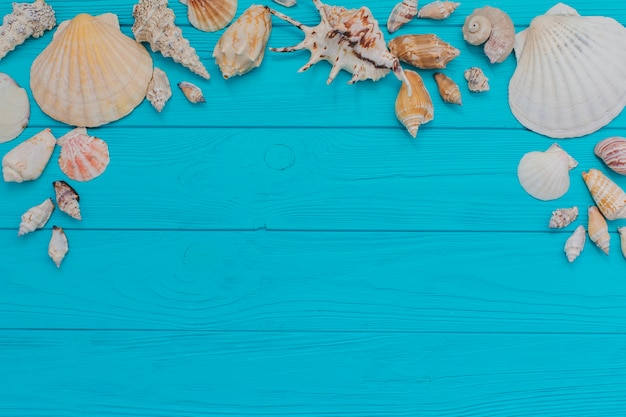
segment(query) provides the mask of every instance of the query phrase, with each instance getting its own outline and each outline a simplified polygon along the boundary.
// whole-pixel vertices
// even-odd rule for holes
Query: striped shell
[[[588,208],[588,232],[590,240],[594,242],[598,248],[600,248],[605,254],[609,255],[610,241],[610,235],[608,232],[608,226],[606,221],[596,206],[592,206]]]
[[[410,21],[417,15],[417,10],[418,0],[402,0],[394,6],[387,21],[387,28],[389,33],[393,33]]]
[[[110,160],[108,146],[102,139],[94,137],[88,135],[85,128],[79,127],[67,133],[57,140],[57,144],[61,146],[61,150],[58,162],[61,169],[70,179],[83,182],[96,178],[104,172],[108,165]]]
[[[227,26],[233,19],[237,10],[237,0],[180,0],[181,3],[188,6],[188,18],[190,23],[196,28],[202,31],[209,32],[215,32]]]
[[[448,43],[442,40],[434,34],[412,34],[406,35],[398,36],[390,40],[388,44],[390,51],[401,61],[421,69],[442,69],[446,67],[448,63],[460,54],[460,50]]]
[[[553,211],[549,223],[548,227],[557,229],[566,227],[574,221],[578,217],[579,209],[575,206],[571,208],[564,208],[558,209]]]
[[[458,85],[449,77],[442,73],[438,72],[434,74],[434,76],[440,95],[445,102],[455,104],[462,105],[461,93]]]
[[[620,137],[609,137],[597,143],[594,149],[594,154],[598,157],[611,169],[615,172],[626,176],[626,138]]]
[[[586,185],[591,195],[597,206],[607,220],[612,220],[626,218],[626,193],[615,183],[611,180],[603,173],[596,169],[591,169],[587,172],[583,172],[582,175]]]
[[[421,8],[417,14],[418,18],[424,18],[438,20],[442,20],[447,18],[457,9],[460,4],[459,2],[445,1],[441,1],[437,0],[426,5]]]

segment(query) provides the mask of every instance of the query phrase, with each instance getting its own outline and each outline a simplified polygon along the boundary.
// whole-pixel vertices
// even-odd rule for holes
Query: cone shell
[[[564,250],[566,254],[567,258],[570,263],[574,261],[581,253],[583,251],[586,239],[586,233],[585,229],[583,225],[579,225],[572,234],[566,241]]]
[[[479,45],[484,43],[484,51],[491,63],[501,63],[509,56],[513,49],[515,41],[515,31],[513,23],[509,16],[500,9],[488,6],[473,10],[475,11],[466,18],[462,29],[464,38],[470,45]]]
[[[569,190],[570,182],[569,171],[577,165],[577,162],[557,144],[554,144],[544,152],[529,152],[522,157],[519,163],[517,171],[518,179],[525,191],[533,197],[544,201],[557,199],[565,194]]]
[[[608,232],[608,226],[606,221],[596,206],[591,206],[588,210],[588,232],[590,240],[594,242],[605,254],[609,255],[610,241],[610,235]]]
[[[575,10],[561,4],[544,15],[534,18],[528,28],[516,35],[515,48],[517,66],[509,84],[509,104],[514,115],[522,125],[533,131],[554,138],[578,137],[594,132],[607,124],[619,114],[626,104],[626,29],[618,22],[611,18],[594,16],[579,16]]]
[[[459,87],[454,81],[443,73],[438,72],[434,74],[434,78],[437,84],[440,95],[444,101],[450,103],[455,104],[462,105],[461,94]]]
[[[50,257],[58,268],[59,268],[64,258],[69,251],[69,247],[67,237],[64,231],[60,226],[53,226],[51,240],[50,238],[48,249],[48,253]]]
[[[53,212],[55,208],[53,201],[49,198],[40,204],[29,209],[21,217],[21,222],[19,227],[18,236],[22,236],[23,235],[44,227]]]
[[[0,73],[0,144],[14,139],[18,137],[28,124],[30,113],[30,105],[26,91],[17,84],[8,74]]]
[[[53,182],[56,198],[56,203],[60,210],[77,220],[81,220],[82,218],[79,205],[79,196],[75,189],[66,182],[61,180]]]
[[[31,87],[34,98],[43,111],[54,119],[75,126],[96,127],[119,119],[130,113],[144,99],[152,74],[152,60],[145,48],[121,33],[116,15],[104,14],[96,17],[86,14],[80,14],[71,20],[63,22],[56,31],[52,41],[35,60],[31,67]]]
[[[178,87],[180,88],[187,99],[192,103],[202,103],[206,101],[200,88],[192,83],[183,81],[183,82],[178,83]]]
[[[418,0],[403,0],[394,6],[387,21],[387,28],[390,34],[394,32],[404,25],[410,21],[417,15]]]
[[[0,26],[0,60],[9,52],[15,49],[16,46],[21,44],[30,37],[37,38],[43,35],[44,32],[53,28],[56,24],[55,11],[43,0],[37,0],[32,3],[12,3],[12,13],[8,15],[4,16],[2,26]]]
[[[621,250],[622,254],[626,259],[626,227],[618,227],[617,230],[619,234],[620,238]]]
[[[554,228],[558,229],[566,227],[574,221],[578,217],[579,209],[575,206],[571,208],[563,208],[552,211],[552,215],[549,221],[549,228]]]
[[[108,146],[103,140],[95,137],[89,136],[85,128],[79,127],[67,133],[56,141],[61,146],[61,150],[58,162],[61,169],[70,179],[83,182],[96,178],[104,172],[110,161],[109,155]]]
[[[390,51],[402,61],[406,63],[421,69],[442,69],[446,67],[448,63],[460,54],[459,50],[433,34],[418,34],[416,35],[404,35],[396,37],[390,40],[388,45]]]
[[[583,172],[582,176],[589,191],[598,208],[607,220],[612,220],[626,218],[626,193],[615,183],[611,180],[603,173],[596,169],[591,169],[587,172]]]
[[[167,101],[171,98],[172,94],[171,88],[168,77],[164,71],[157,67],[155,67],[153,71],[153,75],[146,94],[146,97],[157,111],[161,112]]]
[[[45,129],[34,136],[23,142],[18,145],[6,154],[2,160],[3,177],[5,182],[19,182],[28,181],[37,179],[41,175],[52,155],[56,142],[56,140],[49,129]]]
[[[181,3],[188,6],[188,18],[190,23],[196,28],[202,31],[209,32],[215,32],[227,26],[233,19],[237,10],[237,0],[180,0]]]
[[[626,176],[626,138],[620,137],[609,137],[597,143],[594,149],[594,154],[598,157],[611,169],[615,172]]]
[[[271,14],[265,7],[256,5],[248,8],[221,36],[214,49],[213,55],[224,79],[230,78],[235,75],[242,75],[261,65],[272,27]]]
[[[417,14],[418,18],[425,18],[437,20],[442,20],[447,18],[457,9],[460,4],[459,2],[445,1],[441,1],[437,0],[426,5],[421,8]]]
[[[434,117],[434,108],[429,94],[420,75],[413,71],[405,70],[405,75],[410,85],[410,92],[405,83],[402,84],[395,103],[396,118],[405,126],[413,138],[415,138],[418,130],[421,125],[430,122]]]
[[[464,77],[466,80],[468,85],[468,89],[473,92],[482,92],[489,91],[490,87],[488,83],[488,79],[483,72],[479,67],[472,67],[464,71]]]

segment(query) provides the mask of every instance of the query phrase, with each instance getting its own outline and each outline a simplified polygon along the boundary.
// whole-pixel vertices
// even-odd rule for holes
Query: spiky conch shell
[[[601,249],[605,254],[609,255],[610,241],[610,235],[608,232],[608,226],[606,221],[596,206],[590,206],[588,209],[588,228],[587,228],[590,240],[595,243],[597,247]]]
[[[0,59],[7,55],[10,51],[14,50],[16,46],[21,44],[30,37],[37,38],[43,35],[44,32],[53,28],[56,24],[55,11],[43,0],[37,0],[32,3],[12,3],[12,13],[4,16],[2,26],[0,26]]]
[[[69,251],[69,246],[68,242],[67,237],[62,227],[56,226],[53,226],[51,240],[50,238],[48,249],[48,253],[50,257],[58,268],[59,268],[64,258]]]
[[[171,88],[168,77],[164,71],[157,67],[155,67],[153,71],[153,75],[147,90],[146,97],[157,111],[161,112],[167,101],[171,98],[172,94]]]
[[[253,5],[246,10],[222,35],[215,46],[213,56],[225,80],[235,75],[242,75],[261,65],[272,27],[271,15],[265,7],[257,5]]]
[[[420,126],[434,119],[434,110],[432,101],[420,75],[413,71],[405,70],[405,75],[410,85],[403,83],[399,91],[395,104],[395,112],[398,119],[407,129],[414,139]]]
[[[34,180],[40,177],[48,163],[52,155],[56,144],[56,140],[49,129],[45,129],[32,137],[21,143],[8,152],[2,159],[2,167],[3,177],[5,182],[19,182]]]
[[[34,231],[38,229],[43,228],[49,219],[55,208],[54,204],[51,198],[48,198],[40,204],[29,209],[21,216],[21,221],[18,232],[18,237]]]
[[[574,221],[578,216],[578,207],[574,206],[575,207],[557,209],[553,211],[548,225],[549,228],[554,228],[558,229],[566,227]]]
[[[387,75],[392,70],[398,79],[406,81],[398,59],[387,49],[383,35],[376,20],[368,8],[348,9],[338,6],[330,6],[322,4],[320,0],[312,0],[321,16],[321,22],[315,27],[306,26],[294,19],[268,7],[269,11],[279,18],[301,29],[305,35],[305,39],[293,47],[275,48],[269,48],[273,52],[290,52],[305,49],[311,51],[311,56],[307,64],[300,68],[299,72],[304,71],[323,59],[331,63],[332,68],[326,84],[330,84],[342,69],[352,74],[349,84],[363,80],[370,79],[375,81]]]
[[[411,34],[394,37],[388,44],[390,52],[394,55],[401,61],[421,69],[444,69],[450,61],[459,56],[460,50],[448,43],[444,41],[434,34]]]
[[[106,169],[110,161],[108,146],[102,139],[87,135],[86,128],[80,127],[68,132],[57,140],[57,144],[61,146],[61,150],[58,162],[61,169],[70,179],[83,182],[91,180],[101,175]]]
[[[233,19],[237,10],[237,0],[180,0],[180,3],[188,6],[188,18],[190,23],[196,28],[202,31],[209,32],[214,32],[220,30],[228,25]]]
[[[109,13],[96,16],[81,14],[60,24],[50,43],[32,63],[30,84],[33,96],[43,111],[54,119],[73,126],[96,127],[119,119],[127,115],[143,101],[152,75],[152,60],[148,52],[144,47],[122,33],[116,15]]]
[[[132,15],[135,20],[131,29],[137,42],[148,42],[153,51],[159,52],[166,57],[170,57],[176,62],[181,64],[207,80],[211,77],[201,61],[194,48],[190,46],[189,41],[182,36],[182,30],[174,24],[175,14],[168,6],[168,0],[140,0],[138,4],[134,5]]]
[[[603,173],[596,169],[591,169],[587,172],[583,172],[582,175],[585,183],[594,201],[601,212],[607,220],[612,220],[626,218],[626,194],[616,183],[611,180]]]
[[[402,0],[395,5],[390,14],[387,21],[387,28],[389,33],[393,33],[403,26],[409,22],[417,15],[418,0]]]
[[[12,140],[19,136],[28,124],[30,116],[30,104],[26,90],[20,87],[8,74],[0,73],[0,143],[4,143]]]
[[[581,253],[583,251],[586,239],[586,233],[585,229],[583,225],[579,225],[570,236],[566,241],[564,249],[567,258],[570,263],[574,261]]]

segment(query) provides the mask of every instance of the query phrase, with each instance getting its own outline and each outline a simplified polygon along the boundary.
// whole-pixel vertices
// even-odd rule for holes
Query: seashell
[[[434,116],[434,108],[429,94],[420,75],[413,71],[405,70],[405,75],[410,85],[410,91],[407,85],[403,82],[396,99],[395,106],[395,112],[398,119],[407,129],[413,138],[416,137],[418,129],[421,125],[433,120]]]
[[[131,29],[137,42],[148,42],[154,52],[159,52],[166,57],[170,57],[176,62],[181,64],[205,79],[210,79],[209,73],[201,62],[194,48],[190,46],[189,41],[182,36],[182,30],[174,24],[175,14],[168,6],[168,0],[140,0],[138,4],[134,5],[132,14],[135,21]]]
[[[571,208],[563,208],[552,211],[552,215],[549,221],[549,228],[565,228],[575,220],[578,216],[578,207],[575,206]]]
[[[619,114],[626,104],[626,29],[614,19],[596,16],[581,16],[572,8],[559,3],[545,14],[534,18],[527,29],[516,34],[515,49],[517,66],[509,84],[509,104],[514,115],[521,124],[532,131],[554,138],[578,137],[594,132],[607,124]]]
[[[80,199],[78,194],[73,187],[72,187],[65,181],[60,180],[52,183],[55,191],[57,205],[59,209],[73,218],[78,220],[82,219],[80,211],[79,202]]]
[[[401,61],[421,69],[444,69],[448,63],[460,54],[459,50],[433,34],[418,34],[416,35],[404,35],[393,38],[389,42],[389,50]]]
[[[28,124],[30,113],[30,106],[26,90],[20,87],[8,74],[0,73],[0,143],[5,143],[18,137]]]
[[[525,191],[533,197],[544,201],[556,199],[562,196],[568,191],[570,184],[569,171],[579,164],[556,143],[543,152],[534,151],[525,154],[520,160],[517,171],[518,179]]]
[[[410,21],[417,15],[418,0],[403,0],[394,6],[387,21],[387,28],[389,33],[393,33]]]
[[[610,241],[610,235],[608,232],[608,226],[606,221],[596,206],[592,206],[588,208],[588,233],[591,241],[593,241],[605,254],[609,255]]]
[[[12,3],[12,13],[4,16],[2,26],[0,26],[0,60],[17,46],[23,43],[30,37],[37,38],[43,35],[44,32],[53,28],[56,24],[55,11],[43,0],[37,0],[32,3]]]
[[[52,235],[48,247],[48,253],[50,257],[56,265],[58,269],[69,250],[69,247],[67,237],[64,231],[61,227],[54,225],[52,231]]]
[[[425,18],[437,20],[442,20],[447,18],[457,9],[460,4],[459,2],[445,1],[441,1],[437,0],[426,5],[421,8],[417,14],[418,18]]]
[[[48,198],[42,203],[27,210],[21,217],[21,222],[19,227],[18,236],[22,236],[23,235],[44,227],[53,212],[55,208],[54,204],[51,198]]]
[[[268,10],[264,6],[253,5],[246,10],[221,36],[214,49],[213,55],[224,79],[228,79],[234,75],[242,75],[261,65],[271,30],[272,25],[271,16]]]
[[[488,83],[488,79],[483,72],[479,67],[472,67],[464,71],[464,77],[468,83],[468,89],[473,92],[482,92],[489,91],[490,88]]]
[[[596,169],[591,169],[587,172],[583,172],[582,175],[586,185],[591,195],[597,206],[607,220],[612,220],[626,218],[626,193],[616,184],[600,171]]]
[[[326,83],[330,84],[342,69],[352,74],[349,84],[368,79],[375,81],[387,75],[391,69],[401,81],[406,81],[398,59],[387,50],[383,35],[376,20],[367,6],[359,9],[348,9],[338,6],[330,6],[322,4],[320,0],[312,0],[321,17],[321,21],[316,27],[309,27],[275,10],[268,8],[270,12],[279,18],[301,29],[305,35],[305,39],[293,47],[275,48],[269,48],[273,52],[289,52],[307,49],[312,53],[309,60],[298,72],[305,71],[320,60],[325,60],[331,63],[332,68]]]
[[[500,9],[488,6],[476,9],[466,18],[462,30],[465,41],[472,45],[479,45],[484,43],[484,51],[491,63],[501,63],[509,56],[513,49],[515,40],[515,31],[513,23],[510,17]]]
[[[594,148],[594,154],[600,158],[607,166],[615,172],[626,176],[626,138],[620,137],[609,137],[597,143]]]
[[[621,251],[624,257],[626,258],[626,227],[618,227],[617,230],[619,234],[620,237]]]
[[[434,78],[437,84],[440,95],[444,101],[450,103],[455,104],[462,105],[461,97],[461,93],[458,85],[450,78],[442,73],[438,72],[434,74]]]
[[[192,83],[183,81],[177,84],[182,91],[186,98],[192,103],[202,103],[206,101],[200,88]]]
[[[31,90],[36,101],[44,112],[54,119],[75,126],[95,127],[117,120],[127,115],[142,102],[152,75],[152,60],[147,50],[121,32],[116,15],[108,13],[96,17],[86,14],[79,14],[71,20],[61,23],[55,33],[51,42],[34,61],[31,67]]]
[[[2,160],[2,169],[5,182],[19,182],[34,180],[40,177],[52,155],[56,142],[56,140],[49,129],[45,129],[18,145],[6,154]]]
[[[157,111],[161,112],[165,104],[172,97],[172,93],[168,77],[164,71],[157,67],[153,68],[153,75],[147,89],[146,97]]]
[[[285,7],[293,7],[298,2],[295,0],[275,0],[273,1],[277,3]]]
[[[237,10],[237,0],[180,0],[180,3],[188,6],[188,19],[192,26],[202,31],[209,32],[215,32],[227,26],[233,19]]]
[[[79,127],[67,133],[56,141],[62,147],[58,161],[61,169],[70,179],[83,182],[96,178],[104,172],[110,161],[109,155],[108,146],[103,140],[95,137],[89,136],[85,128]]]
[[[585,229],[583,225],[579,225],[574,231],[570,237],[566,241],[564,250],[566,254],[567,258],[570,263],[574,261],[581,253],[583,251],[586,239],[586,233]]]

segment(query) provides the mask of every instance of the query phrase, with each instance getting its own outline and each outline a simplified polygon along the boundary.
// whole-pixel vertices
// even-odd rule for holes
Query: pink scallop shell
[[[58,162],[61,169],[69,178],[78,181],[88,181],[97,177],[103,173],[108,165],[110,160],[108,146],[102,139],[94,137],[88,135],[85,128],[79,127],[69,132],[56,141],[61,147],[61,151]]]

